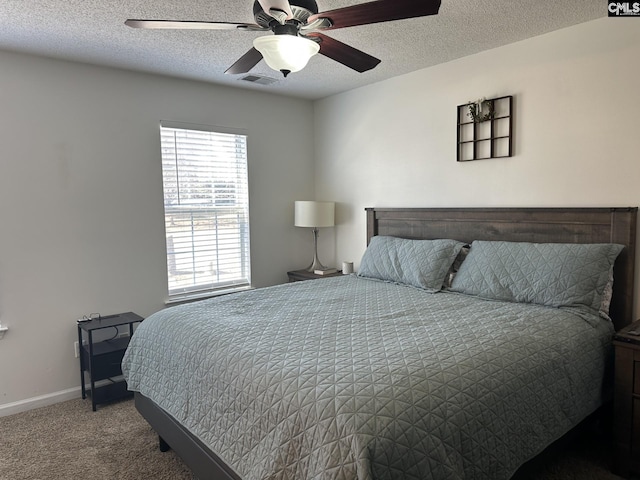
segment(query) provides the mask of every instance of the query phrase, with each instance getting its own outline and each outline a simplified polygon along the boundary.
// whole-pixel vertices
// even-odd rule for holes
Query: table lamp
[[[335,203],[331,202],[303,201],[295,201],[295,226],[302,227],[312,228],[314,243],[314,255],[312,263],[306,270],[313,273],[316,270],[327,270],[327,267],[323,266],[319,260],[318,255],[317,248],[318,228],[325,227],[330,227],[335,225],[334,221]]]

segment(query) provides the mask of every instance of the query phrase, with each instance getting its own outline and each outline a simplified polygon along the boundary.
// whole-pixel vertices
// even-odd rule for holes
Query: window
[[[161,128],[161,142],[169,299],[178,300],[184,297],[204,295],[216,290],[250,286],[250,259],[249,236],[247,160],[247,135],[228,132],[213,132],[204,127],[190,125],[184,126],[162,122]]]

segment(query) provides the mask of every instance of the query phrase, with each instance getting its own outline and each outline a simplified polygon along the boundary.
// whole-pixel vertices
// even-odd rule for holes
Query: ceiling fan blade
[[[181,21],[167,20],[149,20],[129,19],[125,21],[125,25],[133,28],[150,29],[195,29],[218,30],[249,30],[253,31],[258,30],[269,30],[256,24],[222,22]]]
[[[290,4],[287,0],[258,0],[258,2],[262,8],[264,12],[270,15],[272,10],[283,12],[287,15],[286,19],[292,19],[293,15]]]
[[[323,12],[310,16],[307,21],[307,24],[321,18],[328,18],[332,24],[327,30],[397,20],[438,14],[439,9],[442,0],[378,0],[370,2]]]
[[[382,61],[374,57],[346,44],[318,32],[314,32],[304,36],[320,38],[320,49],[319,53],[361,73],[372,69]]]
[[[262,60],[263,56],[257,49],[252,48],[240,58],[231,66],[223,73],[228,74],[240,74],[249,72],[258,63]]]

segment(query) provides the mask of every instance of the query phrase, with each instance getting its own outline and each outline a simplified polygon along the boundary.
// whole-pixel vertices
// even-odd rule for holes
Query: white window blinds
[[[161,127],[161,140],[168,280],[170,300],[201,294],[216,290],[250,285],[250,262],[247,158],[246,135],[208,131],[199,127],[179,128],[163,123]]]

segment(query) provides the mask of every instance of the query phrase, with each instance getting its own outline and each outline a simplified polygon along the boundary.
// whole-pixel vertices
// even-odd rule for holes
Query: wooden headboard
[[[633,321],[633,305],[637,207],[629,208],[410,208],[367,208],[367,245],[373,235],[385,235],[416,239],[448,238],[470,243],[474,240],[498,240],[543,243],[615,243],[625,245],[624,249],[617,259],[614,268],[614,292],[609,313],[617,331]]]

